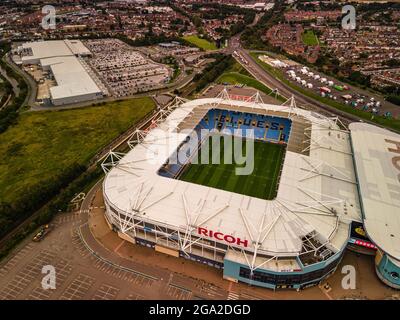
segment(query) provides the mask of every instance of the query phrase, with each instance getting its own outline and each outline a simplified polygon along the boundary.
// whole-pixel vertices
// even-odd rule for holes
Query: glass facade
[[[272,285],[277,288],[282,287],[288,288],[293,287],[301,287],[304,285],[316,284],[320,282],[320,280],[328,275],[334,271],[341,260],[341,256],[323,268],[308,272],[304,273],[284,273],[280,274],[274,273],[270,273],[266,271],[260,271],[258,270],[254,271],[252,275],[250,269],[246,267],[241,266],[239,270],[239,277],[241,278],[248,279],[252,281],[262,283],[266,283]]]

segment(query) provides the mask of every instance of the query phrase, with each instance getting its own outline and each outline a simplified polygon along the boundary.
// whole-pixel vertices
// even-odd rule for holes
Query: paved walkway
[[[88,193],[85,207],[90,208],[83,211],[88,211],[87,222],[81,228],[82,238],[93,253],[112,264],[138,272],[142,273],[146,276],[156,278],[164,282],[168,276],[172,278],[168,280],[168,285],[178,286],[193,293],[192,297],[196,296],[211,299],[273,299],[327,299],[317,286],[301,292],[291,291],[274,291],[251,286],[241,283],[233,283],[223,279],[221,270],[188,260],[169,256],[139,245],[134,245],[118,237],[116,233],[110,230],[104,218],[104,205],[101,184],[100,182]]]
[[[141,275],[155,280],[161,279],[154,274],[164,275],[158,271],[160,270],[153,270],[149,268],[135,262],[116,255],[100,244],[94,237],[91,231],[90,231],[88,223],[86,223],[80,227],[78,233],[85,245],[87,249],[101,260],[111,265],[124,269],[133,273],[137,273]]]
[[[83,224],[79,229],[81,238],[90,251],[105,262],[155,280],[163,281],[167,280],[168,285],[172,284],[191,291],[196,295],[204,298],[205,293],[202,291],[207,290],[206,295],[211,299],[226,299],[228,294],[227,289],[230,283],[222,279],[222,272],[214,268],[202,265],[188,260],[175,258],[138,245],[134,245],[118,237],[116,233],[110,230],[104,218],[104,205],[101,188],[99,183],[93,192],[88,194],[89,199],[89,213],[87,213],[87,223]]]
[[[298,292],[291,290],[274,291],[257,287],[253,287],[242,283],[233,283],[223,279],[221,270],[220,270],[181,258],[177,258],[163,254],[139,245],[134,245],[118,237],[116,233],[110,230],[104,218],[104,203],[100,181],[88,194],[85,206],[89,208],[86,223],[81,227],[82,237],[93,252],[112,264],[137,272],[142,273],[144,277],[153,277],[164,283],[160,286],[165,290],[171,290],[177,286],[184,290],[190,290],[192,293],[191,297],[206,297],[210,299],[327,299],[361,298],[376,299],[387,298],[394,294],[394,290],[387,287],[375,277],[373,257],[360,255],[347,251],[335,274],[327,280],[332,289],[328,293],[321,287],[314,287]],[[343,275],[341,271],[343,265],[353,265],[357,273],[357,290],[344,290],[341,286]]]

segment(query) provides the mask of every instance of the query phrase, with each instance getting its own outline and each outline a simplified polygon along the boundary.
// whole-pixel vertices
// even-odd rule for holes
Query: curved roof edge
[[[360,198],[362,206],[363,219],[366,231],[371,240],[381,249],[396,260],[400,260],[400,135],[388,130],[369,124],[360,122],[350,124],[351,137],[356,173],[358,181]]]

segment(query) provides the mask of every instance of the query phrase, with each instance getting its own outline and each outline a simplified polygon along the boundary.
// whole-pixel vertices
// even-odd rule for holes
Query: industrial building
[[[24,43],[14,51],[14,61],[24,66],[29,65],[39,65],[44,73],[48,73],[48,75],[54,79],[57,85],[49,88],[51,103],[57,106],[88,101],[94,100],[104,97],[104,92],[99,88],[103,85],[93,78],[93,73],[82,58],[91,56],[90,50],[85,47],[81,41],[77,40],[55,40],[53,41],[41,41]]]
[[[53,40],[49,41],[44,41],[30,42],[24,43],[19,47],[17,48],[16,52],[19,53],[21,58],[20,63],[23,64],[39,64],[41,59],[55,57],[63,57],[70,56],[83,57],[90,56],[91,52],[85,47],[81,41],[77,40]]]

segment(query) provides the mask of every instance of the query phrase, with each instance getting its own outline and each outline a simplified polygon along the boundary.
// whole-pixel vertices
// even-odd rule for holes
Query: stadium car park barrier
[[[106,259],[101,256],[90,247],[85,240],[82,234],[81,228],[88,224],[87,223],[87,222],[77,228],[77,232],[80,239],[84,245],[87,250],[96,258],[101,261],[109,265],[134,274],[149,279],[156,281],[159,280],[158,278],[150,275],[145,274],[139,271],[131,269],[127,267],[117,264]]]

